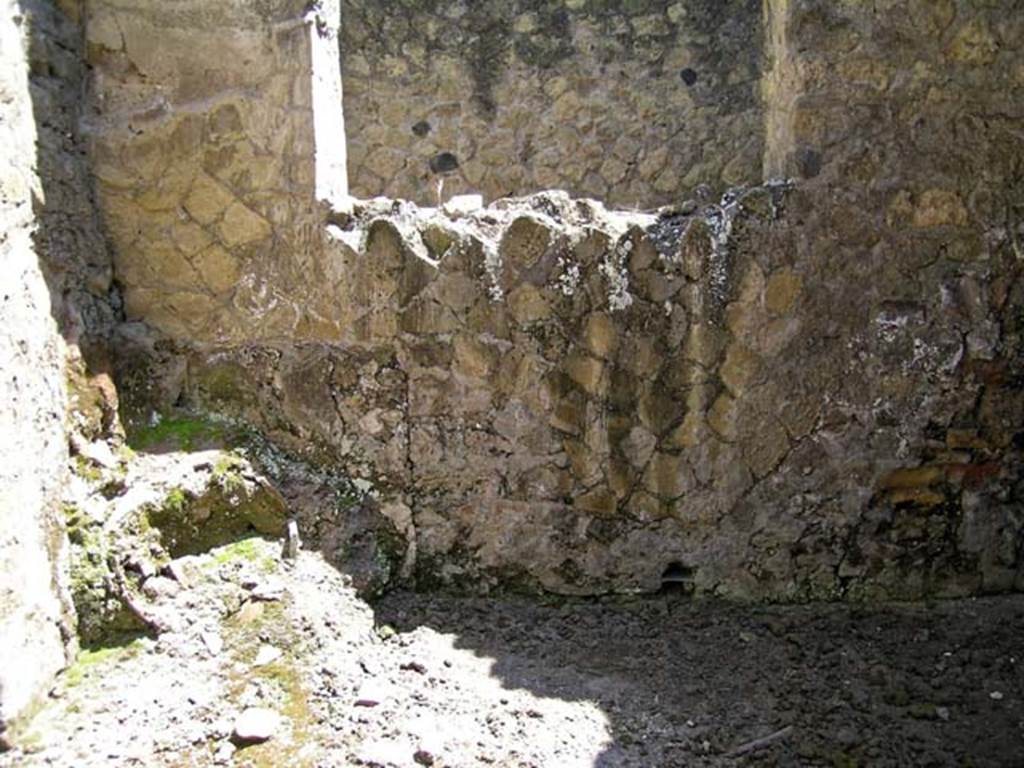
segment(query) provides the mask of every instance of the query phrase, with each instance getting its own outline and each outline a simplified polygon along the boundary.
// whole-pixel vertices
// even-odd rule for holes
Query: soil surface
[[[45,707],[16,740],[20,747],[0,757],[0,765],[119,766],[498,766],[574,768],[626,766],[1024,766],[1024,596],[867,608],[850,606],[748,607],[689,601],[681,595],[601,600],[474,598],[395,593],[371,607],[357,597],[347,578],[307,551],[293,564],[281,560],[279,543],[251,539],[177,561],[176,577],[153,583],[149,596],[166,631],[107,648],[85,650],[59,681]],[[270,710],[269,741],[246,745],[234,732],[240,714]]]
[[[595,704],[606,722],[608,743],[583,764],[598,766],[714,766],[749,763],[792,766],[1024,766],[1024,597],[871,608],[828,605],[756,608],[687,602],[673,597],[607,602],[575,602],[558,605],[395,595],[378,608],[378,615],[402,629],[425,627],[457,636],[455,647],[490,660],[490,673],[506,690],[530,692],[543,700]],[[558,752],[541,759],[508,762],[515,765],[565,765]],[[571,726],[562,736],[565,744],[578,746],[587,734]],[[760,749],[744,750],[745,745],[776,735]]]

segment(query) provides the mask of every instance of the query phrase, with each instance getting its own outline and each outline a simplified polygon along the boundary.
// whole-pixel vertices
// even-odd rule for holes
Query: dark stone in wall
[[[809,148],[804,148],[798,151],[797,159],[799,171],[802,178],[812,178],[816,176],[821,172],[823,159],[821,153]]]
[[[431,171],[437,174],[449,173],[458,169],[459,163],[455,155],[449,152],[445,152],[439,154],[432,158],[429,164]]]

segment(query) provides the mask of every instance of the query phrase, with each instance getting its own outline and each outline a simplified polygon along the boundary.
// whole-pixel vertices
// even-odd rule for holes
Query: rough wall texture
[[[5,151],[0,179],[0,244],[6,273],[0,339],[1,400],[0,518],[0,632],[0,730],[9,725],[45,688],[74,646],[74,617],[66,591],[66,540],[60,498],[69,463],[69,439],[102,437],[117,430],[116,395],[110,378],[108,340],[119,317],[119,299],[112,285],[113,264],[96,208],[88,158],[78,130],[85,74],[79,4],[73,0],[57,2],[23,0],[5,3],[0,15],[2,90],[0,128]]]
[[[406,210],[390,218],[370,208],[352,229],[367,235],[357,251],[336,243],[348,277],[339,303],[350,313],[342,345],[254,346],[192,354],[183,385],[186,400],[257,423],[279,441],[344,467],[377,488],[385,514],[397,520],[414,545],[410,561],[422,583],[437,579],[471,585],[515,579],[561,592],[658,589],[664,567],[676,561],[692,571],[694,589],[737,595],[811,592],[800,580],[787,588],[786,576],[757,586],[744,568],[754,513],[735,509],[744,496],[783,461],[813,425],[817,413],[797,394],[804,372],[783,355],[802,325],[796,314],[802,283],[792,264],[792,241],[780,224],[782,189],[756,189],[722,206],[666,218],[617,214],[561,196],[539,196],[463,220]],[[791,400],[783,412],[774,410],[783,395]]]
[[[481,585],[510,580],[570,593],[657,588],[666,567],[695,592],[769,599],[916,597],[994,591],[1024,587],[1022,525],[1022,180],[1020,24],[1019,2],[832,3],[769,2],[763,36],[771,67],[761,82],[767,168],[799,179],[795,189],[757,188],[660,215],[617,214],[560,196],[541,196],[459,216],[378,200],[325,221],[310,213],[297,250],[284,218],[265,236],[275,255],[240,262],[236,288],[211,293],[197,270],[149,245],[123,251],[151,271],[148,277],[118,265],[127,291],[143,285],[150,299],[133,313],[172,338],[154,346],[136,392],[160,408],[182,401],[244,417],[287,446],[344,469],[377,489],[381,509],[409,537],[408,569],[422,579]],[[172,228],[190,216],[187,201],[167,214],[136,205],[123,220]],[[182,295],[202,296],[201,312],[163,311]],[[186,167],[210,157],[205,138],[179,161]],[[228,198],[206,233],[223,238]],[[160,157],[174,149],[165,136],[151,146]],[[264,88],[251,98],[285,104]],[[509,165],[496,157],[485,165],[496,172]],[[252,219],[240,232],[267,232]]]
[[[60,45],[74,49],[75,31],[49,8],[9,1],[0,4],[0,142],[5,148],[0,164],[0,258],[4,272],[4,293],[0,308],[0,467],[0,656],[0,733],[31,704],[65,662],[65,646],[71,626],[59,568],[65,544],[58,497],[69,457],[65,427],[64,345],[57,324],[64,305],[59,293],[50,294],[61,278],[48,270],[42,254],[52,244],[40,228],[47,217],[49,189],[42,178],[57,156],[36,148],[49,145],[63,123],[58,78],[76,79],[78,62],[71,53],[61,54]],[[50,115],[53,123],[36,128],[41,114]],[[64,158],[72,168],[76,159],[69,153]]]
[[[367,233],[359,249],[333,246],[348,278],[335,289],[348,321],[340,343],[260,344],[187,352],[164,402],[185,401],[254,422],[281,444],[346,470],[376,488],[383,510],[410,539],[409,567],[419,579],[480,586],[510,581],[567,593],[659,588],[665,568],[676,563],[693,591],[745,598],[915,597],[1020,587],[1020,526],[1018,382],[1002,379],[987,393],[965,339],[986,331],[989,312],[1019,311],[1020,298],[978,299],[972,315],[943,305],[943,295],[962,290],[949,263],[929,276],[926,306],[912,308],[882,293],[865,304],[847,288],[866,267],[862,260],[822,258],[816,194],[769,187],[686,215],[663,218],[614,215],[564,198],[541,196],[467,219],[368,208],[351,231]],[[931,317],[908,341],[899,312]],[[994,252],[994,273],[1013,277],[1016,267]],[[990,413],[973,411],[979,395],[1002,404]],[[1019,366],[1019,345],[1010,337],[1006,365]]]
[[[1020,61],[1024,18],[1020,2],[944,2],[862,3],[772,2],[779,16],[775,71],[765,92],[777,110],[768,132],[767,172],[814,178],[809,187],[824,191],[810,216],[801,222],[799,251],[831,270],[831,288],[815,293],[832,308],[822,338],[848,348],[832,403],[844,414],[848,432],[861,431],[872,456],[898,461],[905,467],[865,487],[874,494],[850,526],[859,542],[839,573],[871,574],[872,562],[907,563],[903,585],[927,584],[928,573],[948,573],[976,561],[978,573],[963,577],[964,588],[987,590],[1021,587],[1022,307],[1022,222],[1024,218],[1024,142],[1017,128],[1024,113],[1024,69]],[[938,546],[942,536],[960,542],[956,556]],[[892,585],[898,576],[889,573],[880,580]]]
[[[763,123],[758,87],[762,66],[761,1],[643,0],[622,3],[603,0],[502,0],[447,2],[415,0],[387,3],[345,0],[342,7],[342,58],[352,194],[364,196],[385,195],[434,205],[438,179],[445,177],[445,193],[482,192],[488,199],[558,188],[621,206],[651,207],[676,201],[702,182],[716,188],[760,181]]]
[[[88,3],[87,58],[94,71],[86,123],[98,187],[117,260],[118,281],[123,285],[127,318],[142,318],[177,335],[218,339],[241,330],[267,333],[292,319],[279,317],[270,307],[273,295],[299,291],[314,270],[322,215],[314,203],[314,139],[311,97],[310,28],[305,1],[209,3],[203,0],[170,4],[145,0]]]

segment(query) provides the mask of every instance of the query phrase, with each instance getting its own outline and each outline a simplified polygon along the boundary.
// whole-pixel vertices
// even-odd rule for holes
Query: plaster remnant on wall
[[[341,204],[348,193],[348,174],[345,124],[343,110],[343,89],[340,68],[340,51],[338,43],[338,31],[340,24],[340,0],[319,0],[306,15],[310,36],[311,94],[316,150],[316,198],[331,205]]]

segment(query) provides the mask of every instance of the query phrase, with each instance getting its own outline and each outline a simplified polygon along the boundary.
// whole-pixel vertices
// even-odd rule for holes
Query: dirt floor
[[[59,682],[43,710],[17,738],[19,748],[0,756],[0,765],[117,766],[529,766],[566,768],[632,766],[1024,766],[1024,596],[870,608],[827,605],[753,608],[688,601],[682,596],[597,600],[462,598],[397,592],[372,607],[358,599],[343,577],[314,554],[303,552],[294,566],[281,561],[278,544],[254,538],[180,561],[176,577],[153,581],[149,594],[167,630],[162,635],[85,651]],[[250,708],[269,711],[271,739],[246,746],[237,735],[239,715]]]

